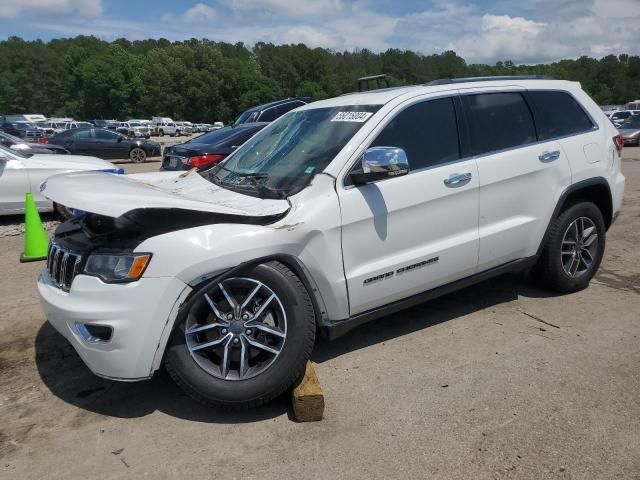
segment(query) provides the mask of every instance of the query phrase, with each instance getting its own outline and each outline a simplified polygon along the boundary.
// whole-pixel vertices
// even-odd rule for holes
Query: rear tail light
[[[185,166],[200,168],[210,165],[224,158],[224,155],[216,154],[208,154],[206,155],[202,155],[191,157],[184,161]]]
[[[49,139],[47,138],[41,138],[40,140],[39,138],[39,143],[42,144],[47,144],[49,143]]]
[[[621,134],[619,134],[612,138],[616,147],[617,151],[621,151],[622,150],[624,146],[624,142],[623,138]]]

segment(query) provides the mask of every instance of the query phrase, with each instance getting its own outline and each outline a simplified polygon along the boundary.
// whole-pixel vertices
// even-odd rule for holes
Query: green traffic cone
[[[27,191],[25,202],[25,227],[24,250],[20,258],[20,262],[26,262],[42,260],[46,259],[48,247],[48,238],[41,221],[35,202],[31,193]]]

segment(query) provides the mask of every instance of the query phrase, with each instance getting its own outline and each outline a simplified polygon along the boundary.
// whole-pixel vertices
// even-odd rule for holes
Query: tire
[[[64,221],[68,220],[74,217],[73,213],[72,213],[71,209],[63,205],[57,203],[53,203],[53,208],[56,214]]]
[[[560,213],[550,226],[549,233],[541,255],[532,271],[534,277],[541,286],[563,293],[575,292],[586,288],[597,271],[603,257],[606,240],[606,229],[602,213],[596,205],[590,202],[580,202],[570,206]]]
[[[143,148],[137,147],[135,147],[130,150],[129,155],[129,159],[134,163],[141,163],[145,162],[146,158],[146,153]]]
[[[150,137],[150,135],[144,135],[145,140],[146,139],[149,139]]]
[[[164,131],[165,130],[161,129],[159,131],[159,136],[162,137],[164,136]]]
[[[246,409],[266,404],[290,388],[302,375],[313,348],[315,339],[315,314],[309,294],[300,280],[289,268],[278,262],[256,265],[238,277],[222,280],[222,287],[235,299],[244,303],[255,287],[257,291],[247,308],[224,324],[218,318],[225,318],[232,310],[219,284],[197,292],[189,303],[188,311],[179,317],[165,354],[165,366],[172,379],[191,397],[204,404],[236,409]],[[215,322],[217,326],[197,333],[187,332],[211,324]],[[256,343],[271,348],[276,354],[252,346]],[[220,315],[215,314],[204,294],[209,296]],[[255,315],[256,319],[243,320],[244,312]],[[226,350],[228,359],[226,372],[222,369]],[[219,345],[197,349],[204,344],[210,345],[212,341]],[[270,302],[266,301],[271,295],[275,296]],[[265,328],[278,334],[264,332]],[[241,364],[247,365],[242,373]],[[239,337],[238,344],[232,343]],[[257,323],[262,326],[253,328]],[[248,362],[241,362],[244,357]]]

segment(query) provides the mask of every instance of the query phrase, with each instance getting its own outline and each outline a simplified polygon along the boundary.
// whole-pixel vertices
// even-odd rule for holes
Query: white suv
[[[274,121],[223,161],[204,172],[169,172],[120,176],[84,173],[53,176],[40,188],[52,201],[90,213],[62,224],[51,241],[48,263],[37,284],[48,321],[71,342],[91,370],[100,376],[123,380],[149,379],[163,363],[180,386],[197,399],[215,405],[252,406],[267,402],[293,385],[310,356],[318,333],[333,338],[360,324],[501,273],[530,270],[542,285],[564,293],[586,288],[598,268],[604,252],[606,232],[621,208],[625,180],[620,169],[621,138],[596,104],[581,89],[579,83],[514,77],[505,79],[466,79],[340,96],[303,106]]]

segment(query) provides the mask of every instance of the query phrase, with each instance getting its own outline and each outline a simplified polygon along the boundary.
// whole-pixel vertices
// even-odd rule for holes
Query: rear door
[[[74,148],[74,153],[81,155],[96,155],[99,150],[98,146],[95,141],[94,133],[94,129],[79,129],[76,127],[72,134],[72,141]]]
[[[372,135],[369,146],[403,147],[407,155],[411,172],[407,175],[358,186],[347,183],[338,187],[342,218],[343,258],[349,296],[350,314],[354,315],[413,295],[450,282],[474,273],[477,267],[478,249],[478,174],[475,159],[462,158],[457,126],[458,118],[455,107],[455,96],[433,99],[413,100]]]
[[[532,112],[523,90],[493,91],[475,89],[461,96],[467,122],[470,153],[476,158],[480,180],[479,205],[479,270],[484,270],[535,254],[561,192],[571,183],[571,171],[568,160],[557,141],[553,139],[538,141]]]

